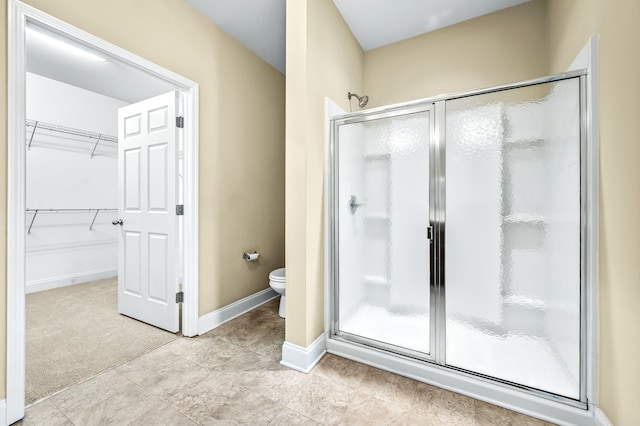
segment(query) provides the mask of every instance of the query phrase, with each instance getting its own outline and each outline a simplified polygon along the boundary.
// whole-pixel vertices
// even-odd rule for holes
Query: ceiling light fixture
[[[27,37],[34,37],[41,41],[48,44],[52,48],[59,51],[63,51],[70,54],[90,60],[103,63],[107,60],[100,56],[55,36],[43,33],[31,27],[26,28]]]

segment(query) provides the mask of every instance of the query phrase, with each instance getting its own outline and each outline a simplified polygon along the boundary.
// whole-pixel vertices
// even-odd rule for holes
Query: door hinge
[[[433,231],[433,226],[428,226],[427,229],[427,237],[430,242],[432,242],[434,238]]]
[[[184,205],[176,205],[176,215],[184,215]]]
[[[184,117],[182,116],[177,116],[176,119],[176,127],[179,128],[184,128]]]
[[[184,301],[184,292],[181,291],[176,293],[176,303],[183,303]]]

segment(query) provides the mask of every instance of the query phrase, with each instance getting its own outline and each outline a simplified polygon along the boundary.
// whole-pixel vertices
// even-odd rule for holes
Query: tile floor
[[[284,335],[284,321],[277,316],[277,301],[272,301],[200,337],[178,339],[125,364],[100,374],[29,407],[22,425],[157,425],[232,424],[279,425],[307,424],[380,425],[542,425],[547,423],[457,394],[329,354],[307,375],[280,366],[279,362]]]

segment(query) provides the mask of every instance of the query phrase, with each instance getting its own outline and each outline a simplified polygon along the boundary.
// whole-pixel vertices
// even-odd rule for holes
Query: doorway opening
[[[197,125],[198,121],[197,84],[15,0],[11,2],[9,21],[9,128],[8,267],[7,416],[9,424],[23,417],[25,402],[31,403],[49,394],[32,393],[34,383],[25,378],[25,345],[29,355],[42,355],[50,337],[75,334],[78,340],[63,339],[70,353],[80,348],[90,368],[88,373],[68,372],[61,374],[76,382],[176,338],[181,321],[181,335],[197,335]],[[123,213],[131,212],[132,186],[147,185],[138,195],[146,211],[139,210],[145,224],[162,215],[166,218],[163,231],[131,229],[133,220],[122,222]],[[135,285],[141,286],[138,297],[165,307],[171,321],[156,321],[157,312],[136,312],[122,306],[123,295],[135,296]],[[131,114],[118,116],[119,108],[126,113],[160,98],[173,104],[140,112],[141,135],[131,133]],[[139,245],[146,264],[138,257],[139,280],[132,282],[132,246],[125,244],[137,231],[146,244]],[[154,139],[138,145],[138,180],[131,181],[133,167],[130,143],[153,134]],[[109,359],[99,345],[132,349],[133,345],[116,339],[124,337],[139,345],[130,355],[116,349],[116,358]],[[72,317],[84,331],[53,321]],[[167,255],[158,265],[148,262],[164,250]],[[91,347],[103,355],[92,361]],[[48,315],[55,315],[39,326],[31,327]],[[73,365],[66,353],[56,354]],[[141,321],[170,330],[165,332]],[[117,330],[130,329],[127,337]],[[110,319],[97,315],[109,311]],[[33,305],[30,299],[42,299]]]

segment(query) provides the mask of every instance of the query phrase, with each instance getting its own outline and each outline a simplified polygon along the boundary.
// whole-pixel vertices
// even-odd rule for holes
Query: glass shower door
[[[579,77],[565,80],[470,96],[446,102],[447,172],[446,195],[446,364],[455,367],[508,382],[578,400],[581,395],[581,280],[581,151],[580,90]]]
[[[430,276],[431,270],[430,231],[430,143],[432,131],[432,107],[421,107],[392,114],[364,115],[354,119],[338,120],[334,126],[335,150],[335,214],[338,219],[335,224],[338,244],[334,247],[337,267],[334,272],[335,298],[334,327],[337,335],[371,345],[428,358],[431,351],[431,297]]]

